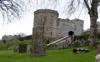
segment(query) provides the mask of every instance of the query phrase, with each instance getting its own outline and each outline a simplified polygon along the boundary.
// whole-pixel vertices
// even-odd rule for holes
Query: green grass
[[[17,43],[12,43],[0,44],[0,50],[9,50],[11,51],[0,51],[0,62],[94,62],[95,61],[95,57],[96,51],[94,50],[89,50],[91,51],[87,53],[77,54],[73,54],[72,51],[74,49],[68,49],[54,50],[47,50],[46,52],[46,56],[38,57],[28,57],[30,56],[30,52],[26,53],[15,53],[12,51],[11,50],[13,50],[14,45],[17,46],[20,44],[24,44],[31,45],[32,43],[31,42],[33,41],[29,40],[24,40],[26,41],[22,41]],[[50,39],[50,42],[52,42],[56,40],[57,39]],[[86,47],[80,47],[83,48],[88,48]],[[11,49],[7,49],[11,47],[12,47]]]
[[[14,43],[10,43],[0,44],[0,50],[10,50],[14,49],[14,46],[17,46],[18,48],[19,44],[24,44],[31,45],[32,43],[32,41],[30,40],[25,40],[20,42]]]
[[[32,40],[25,40],[20,42],[14,43],[10,43],[0,44],[0,50],[13,50],[15,46],[18,47],[20,45],[18,44],[23,44],[32,45]],[[56,40],[57,39],[49,39],[51,43],[52,42]]]
[[[95,60],[95,55],[96,51],[94,50],[89,51],[91,52],[86,53],[76,54],[72,53],[72,50],[74,49],[62,49],[60,50],[47,50],[46,52],[46,56],[38,57],[29,57],[30,53],[31,52],[25,53],[15,53],[12,51],[0,51],[0,62],[94,62]]]

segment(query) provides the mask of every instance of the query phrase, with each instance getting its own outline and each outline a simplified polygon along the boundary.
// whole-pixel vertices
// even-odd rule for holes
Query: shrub
[[[83,35],[75,36],[75,39],[82,40],[80,39],[88,40],[88,39],[90,35],[88,34],[81,34]]]
[[[3,43],[6,43],[6,40],[3,40]]]
[[[31,39],[32,35],[30,35],[23,37],[19,37],[18,39],[21,41],[27,40]]]

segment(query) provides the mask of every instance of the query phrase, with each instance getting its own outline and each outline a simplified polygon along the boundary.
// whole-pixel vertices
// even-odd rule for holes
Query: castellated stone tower
[[[83,32],[83,25],[84,27],[83,23],[84,23],[82,20],[76,19],[71,20],[67,19],[60,19],[59,17],[58,21],[57,32],[57,38],[63,37],[67,35],[68,35],[68,34],[71,30],[74,34],[75,35],[81,35]]]
[[[56,38],[57,32],[57,24],[58,16],[58,12],[53,10],[47,9],[41,9],[34,12],[34,27],[40,26],[44,28],[44,35],[45,37]]]
[[[45,37],[56,38],[60,38],[65,36],[69,34],[68,33],[71,31],[74,32],[75,35],[81,35],[83,32],[83,26],[84,22],[82,20],[76,19],[73,20],[65,19],[58,18],[59,15],[57,11],[48,9],[40,9],[34,12],[34,27],[39,27],[40,26],[44,28],[44,35]]]

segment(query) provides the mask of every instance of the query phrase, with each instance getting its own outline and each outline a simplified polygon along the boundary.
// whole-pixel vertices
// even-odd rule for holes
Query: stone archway
[[[68,34],[69,36],[73,36],[74,34],[74,32],[73,31],[69,31]]]

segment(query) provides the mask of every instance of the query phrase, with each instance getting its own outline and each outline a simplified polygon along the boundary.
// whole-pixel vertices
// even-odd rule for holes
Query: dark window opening
[[[52,31],[51,33],[51,38],[52,36]]]

